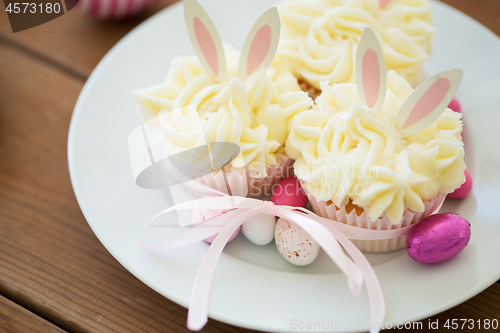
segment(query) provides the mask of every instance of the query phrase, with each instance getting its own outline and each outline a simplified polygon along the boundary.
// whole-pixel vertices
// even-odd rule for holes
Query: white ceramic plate
[[[132,31],[107,54],[91,75],[78,100],[70,127],[68,149],[70,174],[77,199],[88,222],[99,239],[114,257],[135,276],[162,295],[186,307],[197,268],[207,248],[204,242],[184,248],[154,252],[143,249],[139,241],[140,232],[151,217],[168,206],[163,192],[138,188],[134,182],[128,156],[127,136],[140,122],[132,96],[132,90],[162,82],[170,62],[175,56],[194,54],[183,21],[182,4],[176,4],[148,20]],[[465,126],[466,160],[474,182],[473,192],[464,200],[445,203],[444,210],[458,212],[472,223],[472,238],[467,248],[455,258],[439,265],[427,266],[412,261],[404,250],[389,254],[367,255],[381,282],[387,305],[386,322],[393,323],[420,320],[450,308],[474,296],[495,282],[500,276],[500,222],[497,211],[500,195],[499,105],[497,98],[500,91],[500,40],[491,32],[467,16],[441,3],[434,3],[435,23],[440,32],[435,38],[431,65],[435,72],[457,66],[463,68],[465,75],[458,96],[463,108]],[[309,323],[315,326],[316,330],[353,332],[366,330],[369,319],[369,309],[366,291],[354,298],[348,291],[346,279],[323,253],[312,265],[302,268],[285,263],[273,244],[263,247],[252,245],[241,235],[224,249],[213,280],[209,305],[209,316],[229,324],[266,331],[299,331]],[[271,5],[270,1],[205,0],[201,2],[213,19],[224,41],[240,48],[255,19]],[[168,239],[186,230],[174,227],[174,220],[168,222],[172,227],[158,228],[157,237]]]

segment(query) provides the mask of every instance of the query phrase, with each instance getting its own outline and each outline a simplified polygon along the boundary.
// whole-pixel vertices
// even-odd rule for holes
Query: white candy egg
[[[284,259],[293,264],[299,266],[304,266],[313,262],[318,255],[320,248],[319,244],[306,232],[301,228],[293,224],[282,218],[280,218],[277,223],[275,229],[275,240],[278,250]]]
[[[265,214],[260,213],[247,220],[241,227],[242,233],[253,243],[257,245],[267,245],[273,240],[276,221],[275,217],[271,215]]]

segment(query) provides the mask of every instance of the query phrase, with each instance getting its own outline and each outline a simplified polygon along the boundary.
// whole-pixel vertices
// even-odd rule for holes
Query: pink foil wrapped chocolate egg
[[[283,179],[273,187],[272,192],[271,198],[272,202],[278,205],[283,205],[297,207],[305,207],[308,201],[307,196],[301,186],[299,181],[296,177],[292,176]]]
[[[225,213],[230,210],[212,209],[194,209],[192,213],[193,225],[198,225],[202,222],[220,215]],[[217,235],[215,235],[204,239],[207,243],[211,244]],[[233,240],[237,235],[239,232],[240,228],[238,228],[233,234],[230,238],[229,241]],[[207,195],[202,198],[214,197],[213,196],[209,195]]]
[[[465,197],[471,192],[473,184],[472,178],[471,178],[470,174],[467,169],[465,169],[464,173],[466,181],[457,189],[453,192],[448,194],[447,197],[449,198],[456,199],[460,199]]]
[[[442,262],[450,259],[455,256],[463,250],[469,242],[471,234],[470,225],[468,221],[457,214],[453,213],[439,213],[430,216],[422,220],[412,228],[408,236],[407,243],[407,248],[409,256],[414,260],[426,264],[433,264]]]

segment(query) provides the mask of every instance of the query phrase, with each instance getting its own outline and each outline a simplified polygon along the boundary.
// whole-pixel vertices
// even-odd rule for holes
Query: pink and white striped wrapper
[[[135,15],[139,13],[156,2],[158,0],[79,0],[78,9],[92,16],[101,19],[120,20]]]

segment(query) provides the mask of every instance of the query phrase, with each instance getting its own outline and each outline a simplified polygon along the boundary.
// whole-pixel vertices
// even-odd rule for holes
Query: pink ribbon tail
[[[221,254],[223,249],[231,236],[246,220],[260,212],[259,209],[254,208],[243,212],[238,216],[229,222],[220,232],[210,246],[201,263],[196,276],[191,295],[189,310],[188,309],[187,325],[188,329],[195,331],[201,330],[208,321],[208,302],[210,286],[215,267]]]
[[[372,267],[366,258],[354,244],[342,235],[338,239],[338,240],[346,250],[360,269],[366,284],[370,305],[370,321],[371,319],[370,333],[376,333],[380,332],[380,328],[375,328],[377,324],[383,323],[386,311],[383,293],[380,283]]]
[[[365,279],[370,305],[370,333],[380,332],[380,329],[375,328],[375,323],[382,323],[385,316],[385,305],[384,296],[382,292],[382,288],[378,279],[369,262],[357,247],[345,236],[330,223],[331,221],[318,216],[302,208],[295,208],[303,213],[299,214],[308,219],[308,223],[304,224],[297,217],[298,213],[289,211],[289,221],[296,223],[314,238],[327,253],[329,252],[321,244],[319,240],[324,241],[323,235],[318,235],[310,227],[311,219],[317,222],[329,232],[325,233],[330,236],[341,244],[356,264],[349,260],[350,264],[362,273],[361,279]],[[362,282],[352,279],[348,279],[349,287],[352,293],[355,295],[359,294]],[[337,264],[344,274],[349,277],[350,271],[342,269],[335,257],[329,256]],[[349,269],[353,269],[351,266]]]
[[[354,261],[360,270],[366,283],[367,290],[370,304],[370,321],[371,319],[370,333],[376,333],[380,332],[380,328],[376,328],[376,323],[381,324],[384,319],[386,310],[385,306],[385,302],[381,286],[373,269],[367,259],[355,245],[345,236],[332,225],[329,220],[320,217],[312,213],[308,213],[313,219],[323,224],[328,230],[337,239]]]

